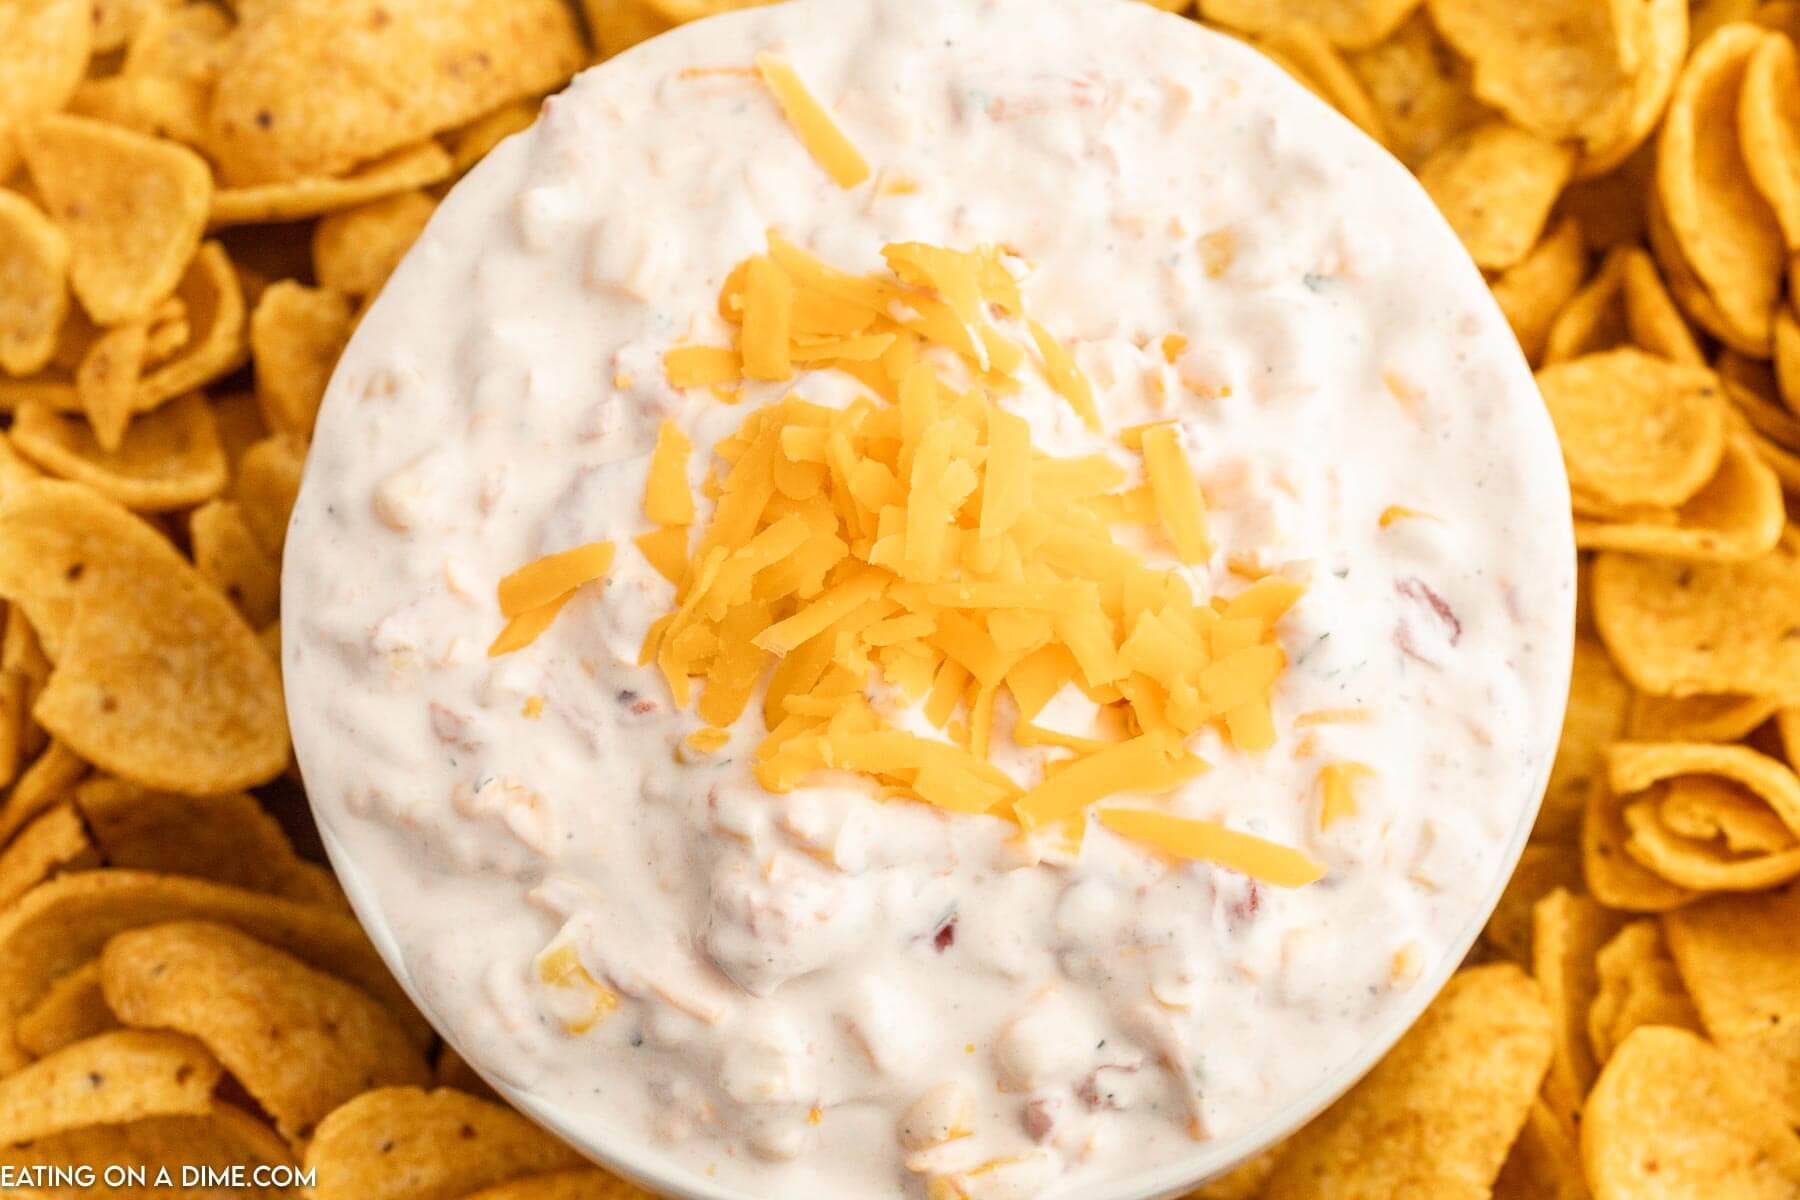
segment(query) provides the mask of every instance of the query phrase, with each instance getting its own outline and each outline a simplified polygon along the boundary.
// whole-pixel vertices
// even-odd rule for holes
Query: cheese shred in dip
[[[589,72],[457,187],[359,328],[327,396],[288,544],[283,645],[296,748],[326,838],[429,1015],[471,1061],[568,1131],[645,1148],[642,1163],[705,1194],[993,1199],[1122,1195],[1180,1183],[1184,1164],[1320,1094],[1421,1005],[1490,902],[1546,773],[1566,682],[1573,569],[1561,459],[1527,371],[1478,274],[1404,170],[1248,49],[1142,6],[1099,0],[813,0],[696,23]]]

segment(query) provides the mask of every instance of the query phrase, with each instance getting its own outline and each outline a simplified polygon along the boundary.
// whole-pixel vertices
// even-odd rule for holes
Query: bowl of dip
[[[326,395],[286,548],[283,660],[296,751],[331,860],[378,949],[436,1028],[511,1102],[620,1174],[684,1199],[779,1197],[1151,1200],[1194,1186],[1283,1136],[1349,1086],[1414,1020],[1472,945],[1530,830],[1561,723],[1571,648],[1575,564],[1561,456],[1527,366],[1474,265],[1404,168],[1248,47],[1146,6],[1114,0],[803,0],[686,25],[587,72],[457,186],[360,324]]]

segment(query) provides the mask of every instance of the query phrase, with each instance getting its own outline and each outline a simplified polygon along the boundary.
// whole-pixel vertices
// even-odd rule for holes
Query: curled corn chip
[[[317,224],[311,245],[316,278],[325,287],[350,296],[367,296],[377,293],[425,227],[436,207],[436,201],[422,191],[412,190],[327,216]]]
[[[106,1004],[101,986],[99,964],[97,958],[60,976],[37,1003],[20,1015],[14,1031],[19,1047],[35,1058],[41,1058],[62,1048],[120,1027],[116,1018]]]
[[[177,287],[175,296],[182,301],[192,331],[187,345],[173,357],[149,371],[139,382],[136,404],[138,411],[145,411],[172,398],[197,389],[242,365],[246,354],[246,310],[242,287],[228,255],[218,242],[203,243]]]
[[[1521,261],[1539,239],[1552,205],[1571,175],[1575,151],[1500,121],[1490,121],[1461,133],[1441,146],[1418,167],[1418,178],[1480,267],[1503,270]]]
[[[333,368],[350,334],[351,308],[345,296],[327,288],[311,288],[286,279],[264,290],[250,321],[251,351],[257,370],[257,396],[270,429],[308,437]]]
[[[415,1044],[423,1047],[432,1035],[348,913],[191,878],[119,868],[62,875],[34,889],[0,915],[0,1026],[0,1057],[16,1054],[10,1029],[15,1019],[45,995],[56,978],[98,956],[107,941],[118,932],[175,920],[206,920],[231,925],[322,970],[346,979],[383,1001],[408,1030]]]
[[[24,197],[0,187],[0,371],[23,376],[45,367],[52,355],[68,308],[66,278],[70,254],[67,239],[58,227]]]
[[[1706,363],[1692,334],[1664,286],[1654,260],[1637,245],[1619,245],[1610,251],[1599,272],[1557,315],[1548,333],[1544,359],[1547,364],[1562,362],[1630,343],[1649,353],[1684,364],[1702,366]]]
[[[1532,974],[1541,987],[1553,1017],[1554,1051],[1543,1089],[1543,1099],[1559,1119],[1573,1125],[1598,1070],[1587,1035],[1587,1014],[1599,987],[1594,962],[1596,953],[1619,929],[1624,919],[1592,898],[1558,888],[1539,901],[1533,911]]]
[[[1592,574],[1595,614],[1599,631],[1620,670],[1641,692],[1678,697],[1728,693],[1790,697],[1800,689],[1800,559],[1783,549],[1748,563],[1685,563],[1602,552]]]
[[[90,0],[19,0],[0,9],[0,124],[24,121],[62,108],[81,80],[89,60],[93,39]]]
[[[1468,65],[1441,40],[1426,13],[1421,8],[1381,43],[1348,55],[1348,63],[1380,117],[1390,149],[1409,167],[1416,167],[1452,137],[1483,121],[1490,112],[1472,96]]]
[[[1644,6],[1610,0],[1569,6],[1552,0],[1428,0],[1429,13],[1445,40],[1472,63],[1474,95],[1500,110],[1521,127],[1551,141],[1584,140],[1608,133],[1619,119],[1617,111],[1630,103],[1630,83],[1639,64]]]
[[[60,805],[36,817],[0,854],[0,905],[7,904],[59,871],[80,866],[92,866],[98,862],[93,845],[80,818],[69,805]]]
[[[395,1019],[367,993],[228,926],[205,922],[176,922],[121,933],[109,941],[100,959],[105,1000],[124,1024],[183,1032],[208,1047],[289,1139],[305,1139],[330,1110],[369,1087],[426,1082],[429,1072],[424,1059]]]
[[[1738,132],[1738,103],[1747,65],[1767,34],[1750,25],[1726,25],[1693,52],[1672,96],[1658,144],[1656,195],[1671,235],[1724,327],[1753,352],[1765,357],[1771,330],[1771,313],[1780,294],[1785,259],[1783,241],[1773,213],[1752,183]]]
[[[136,400],[139,381],[148,356],[149,328],[147,320],[137,320],[109,329],[94,340],[74,374],[76,396],[99,447],[108,452],[119,449]]]
[[[1341,3],[1330,0],[1200,0],[1200,11],[1204,19],[1253,34],[1266,35],[1292,25],[1310,25],[1335,44],[1354,49],[1366,48],[1384,40],[1414,11],[1420,0],[1350,0]]]
[[[1664,1025],[1700,1032],[1700,1019],[1664,943],[1659,925],[1653,920],[1639,919],[1626,924],[1598,953],[1595,960],[1596,992],[1588,1013],[1587,1033],[1595,1062],[1602,1066],[1631,1031],[1641,1025]]]
[[[59,742],[51,741],[19,777],[0,815],[0,843],[6,842],[40,814],[65,798],[67,792],[88,772],[88,765]]]
[[[1692,497],[1717,471],[1726,438],[1718,377],[1704,368],[1682,366],[1626,347],[1547,367],[1538,373],[1538,382],[1559,437],[1578,511],[1588,503],[1673,507]]]
[[[152,13],[172,7],[178,0],[91,0],[94,53],[107,53],[125,48],[138,33]]]
[[[509,1109],[447,1089],[428,1092],[413,1087],[389,1087],[366,1091],[324,1119],[306,1150],[305,1166],[318,1174],[312,1193],[318,1200],[401,1200],[405,1197],[455,1195],[581,1164],[575,1153]]]
[[[1495,964],[1461,971],[1382,1061],[1338,1102],[1292,1137],[1263,1193],[1264,1200],[1293,1200],[1329,1195],[1347,1200],[1372,1200],[1399,1195],[1460,1195],[1468,1179],[1491,1180],[1496,1176],[1534,1100],[1552,1054],[1553,1022],[1537,985],[1512,964]]]
[[[260,628],[275,618],[279,595],[279,565],[261,546],[237,502],[216,499],[194,510],[189,517],[190,541],[194,565],[201,575],[237,606],[252,626]]]
[[[1583,875],[1587,888],[1595,898],[1608,907],[1627,912],[1657,913],[1673,910],[1696,899],[1700,893],[1672,884],[1637,861],[1625,848],[1631,834],[1623,815],[1622,804],[1603,774],[1595,778],[1584,817],[1581,844]]]
[[[44,118],[20,133],[25,162],[50,214],[68,235],[70,247],[70,283],[90,317],[104,325],[142,318],[175,287],[198,244],[211,196],[212,176],[204,160],[188,149],[86,118],[57,116]]]
[[[1579,221],[1566,216],[1519,262],[1496,278],[1491,289],[1529,362],[1536,365],[1543,361],[1555,327],[1562,323],[1561,314],[1572,308],[1588,269],[1587,249]]]
[[[1752,439],[1736,433],[1728,441],[1717,472],[1694,496],[1673,511],[1624,509],[1593,518],[1577,516],[1574,526],[1577,546],[1584,549],[1608,549],[1699,561],[1747,561],[1761,557],[1777,545],[1786,522],[1781,479],[1760,457]]]
[[[1662,118],[1690,46],[1688,7],[1684,0],[1648,0],[1634,18],[1627,9],[1626,23],[1641,22],[1637,65],[1632,73],[1622,103],[1617,97],[1603,104],[1583,134],[1583,157],[1577,168],[1577,178],[1586,179],[1611,173],[1643,146]]]
[[[323,886],[311,865],[301,860],[278,822],[251,796],[242,792],[196,797],[150,791],[113,779],[96,777],[73,788],[74,802],[110,866],[194,877],[304,903],[341,907],[343,902],[334,885]]]
[[[292,221],[334,212],[440,182],[452,172],[452,159],[436,141],[426,140],[371,161],[342,176],[318,177],[221,189],[214,196],[210,219],[214,227]]]
[[[1624,850],[1641,864],[1677,886],[1696,892],[1757,890],[1800,876],[1800,782],[1785,765],[1746,747],[1713,743],[1678,744],[1618,743],[1609,750],[1608,788],[1621,801],[1628,835]]]
[[[1582,1157],[1596,1200],[1667,1200],[1703,1196],[1730,1196],[1750,1200],[1791,1196],[1800,1182],[1800,1140],[1756,1093],[1746,1088],[1727,1058],[1694,1034],[1675,1028],[1650,1026],[1634,1030],[1617,1049],[1599,1077],[1586,1108],[1581,1133]]]
[[[586,57],[572,12],[557,0],[335,0],[305,5],[259,4],[244,11],[234,52],[218,81],[211,110],[211,149],[225,179],[233,185],[291,181],[311,176],[333,176],[406,144],[463,123],[513,99],[553,90],[583,65]]]
[[[121,1030],[102,1034],[64,1048],[0,1080],[0,1143],[11,1145],[90,1126],[153,1116],[206,1113],[221,1073],[219,1065],[200,1043],[175,1033],[146,1030]]]
[[[45,481],[12,493],[0,507],[0,592],[27,608],[40,632],[54,631],[56,668],[34,707],[36,719],[89,761],[148,786],[205,795],[266,781],[286,766],[288,755],[284,707],[273,667],[243,620],[166,542],[123,509],[79,485]]]
[[[236,465],[233,495],[258,543],[274,562],[280,561],[290,515],[299,489],[304,461],[304,445],[278,434],[267,437],[245,449]]]
[[[1713,897],[1664,918],[1663,928],[1672,955],[1706,1032],[1748,1079],[1760,1084],[1783,1104],[1790,1124],[1800,1117],[1800,974],[1792,950],[1792,933],[1800,914],[1800,896],[1792,886],[1767,892]]]
[[[1484,931],[1484,940],[1500,955],[1528,968],[1532,961],[1533,914],[1536,903],[1556,889],[1578,890],[1582,882],[1582,862],[1578,850],[1566,841],[1538,841],[1526,846]]]
[[[219,493],[226,484],[227,466],[210,407],[195,394],[133,419],[116,449],[104,450],[85,422],[57,414],[44,405],[22,405],[16,412],[11,437],[20,452],[51,474],[88,484],[100,493],[131,508],[143,511],[161,511],[195,505]]]
[[[1569,695],[1563,727],[1546,794],[1533,831],[1534,840],[1560,841],[1573,834],[1579,824],[1593,776],[1603,768],[1603,749],[1623,731],[1627,706],[1632,696],[1631,689],[1617,673],[1604,647],[1592,637],[1578,636],[1575,645]]]
[[[1573,1124],[1556,1113],[1541,1100],[1533,1106],[1493,1186],[1493,1200],[1579,1200],[1588,1195],[1580,1162],[1578,1136]]]
[[[1791,306],[1782,307],[1777,313],[1773,327],[1773,337],[1775,356],[1775,367],[1781,399],[1790,412],[1800,415],[1800,322]]]
[[[1651,696],[1639,693],[1633,696],[1627,730],[1631,739],[1645,741],[1736,741],[1745,737],[1777,712],[1777,702],[1762,697],[1733,695],[1699,695],[1683,698]]]
[[[110,1172],[143,1172],[143,1179],[156,1179],[163,1170],[171,1181],[181,1178],[182,1169],[206,1168],[218,1173],[212,1178],[228,1178],[234,1167],[247,1177],[258,1166],[291,1165],[291,1153],[282,1141],[259,1120],[227,1103],[216,1101],[204,1115],[147,1117],[120,1124],[96,1125],[37,1140],[29,1144],[0,1149],[0,1164],[18,1171],[41,1169],[68,1171],[85,1166],[102,1179]],[[154,1184],[139,1194],[154,1195]],[[116,1174],[115,1178],[132,1178],[132,1174]]]
[[[1764,36],[1754,48],[1745,66],[1737,116],[1739,140],[1751,180],[1772,210],[1790,251],[1800,249],[1800,48],[1787,36],[1773,34]]]

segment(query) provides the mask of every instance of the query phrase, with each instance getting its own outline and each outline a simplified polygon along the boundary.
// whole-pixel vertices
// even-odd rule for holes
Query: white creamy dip
[[[1570,646],[1573,557],[1561,457],[1527,369],[1475,268],[1402,167],[1249,49],[1145,6],[1114,0],[810,0],[685,26],[586,74],[458,186],[360,326],[326,397],[288,543],[283,606],[286,684],[298,755],[319,821],[367,890],[427,1013],[472,1063],[599,1138],[647,1145],[673,1179],[770,1198],[925,1196],[1020,1197],[1111,1196],[1269,1118],[1420,1006],[1491,900],[1544,777],[1560,720]],[[1077,857],[1021,855],[1011,823],[878,798],[867,780],[836,774],[773,796],[748,771],[763,719],[754,702],[717,755],[677,753],[700,722],[637,657],[647,628],[675,594],[634,547],[651,449],[666,418],[692,440],[691,483],[750,408],[789,393],[840,407],[859,393],[842,374],[751,386],[739,405],[669,386],[661,356],[678,343],[726,344],[720,284],[772,229],[836,266],[874,271],[886,242],[1003,246],[1030,268],[1021,284],[1030,312],[1076,352],[1109,432],[1091,432],[1038,374],[1000,400],[1053,455],[1107,454],[1141,482],[1142,464],[1115,431],[1173,417],[1211,513],[1213,558],[1183,571],[1199,596],[1233,594],[1262,570],[1304,581],[1306,595],[1278,627],[1288,664],[1274,691],[1275,747],[1252,756],[1205,728],[1188,743],[1213,769],[1152,804],[1301,849],[1328,869],[1318,883],[1286,890],[1205,863],[1172,861],[1092,824]],[[607,584],[584,588],[535,644],[495,659],[496,582],[531,559],[600,539],[619,547]],[[844,190],[822,172],[749,66],[761,50],[781,51],[875,170],[870,182]],[[586,1030],[533,964],[555,942],[622,1003]],[[1029,788],[1066,749],[1013,746],[1005,695],[995,711],[995,762]],[[1328,762],[1366,763],[1355,814],[1321,827],[1319,772]],[[1080,734],[1093,711],[1071,687],[1037,721]],[[1133,545],[1158,567],[1175,561],[1148,526]],[[921,1153],[962,1108],[972,1133]],[[1301,715],[1348,708],[1368,719],[1310,724]]]

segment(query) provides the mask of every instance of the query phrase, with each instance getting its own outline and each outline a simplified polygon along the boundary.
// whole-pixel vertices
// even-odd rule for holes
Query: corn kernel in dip
[[[360,325],[326,397],[288,545],[283,644],[294,741],[323,831],[432,1019],[471,1061],[568,1130],[641,1153],[703,1195],[1081,1197],[1173,1187],[1331,1089],[1422,1007],[1485,915],[1544,782],[1567,680],[1574,570],[1560,453],[1509,329],[1454,237],[1399,165],[1247,48],[1145,7],[1100,0],[817,0],[710,19],[651,41],[583,77],[456,188]]]

